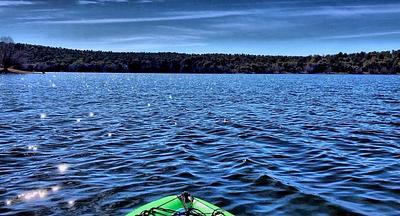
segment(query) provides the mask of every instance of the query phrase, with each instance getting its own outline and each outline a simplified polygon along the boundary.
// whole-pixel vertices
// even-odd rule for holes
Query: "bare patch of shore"
[[[6,70],[5,72],[3,68],[0,68],[0,73],[7,74],[42,74],[42,72],[37,72],[29,71],[21,70],[13,68],[8,68],[7,72]]]

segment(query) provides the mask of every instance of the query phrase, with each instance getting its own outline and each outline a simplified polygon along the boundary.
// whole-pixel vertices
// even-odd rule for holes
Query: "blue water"
[[[136,207],[166,195],[177,194],[186,190],[238,215],[400,215],[400,76],[310,75],[214,75],[49,73],[44,75],[0,75],[0,215],[26,214],[47,215],[121,215]]]

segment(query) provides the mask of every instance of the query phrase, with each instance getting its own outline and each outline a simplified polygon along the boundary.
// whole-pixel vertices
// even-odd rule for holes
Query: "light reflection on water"
[[[37,146],[33,145],[30,145],[29,144],[28,149],[33,151],[37,151]]]
[[[68,164],[61,164],[57,166],[58,171],[62,174],[63,174],[68,170],[69,166]]]
[[[54,192],[56,192],[60,190],[60,186],[54,186],[50,188],[52,189],[51,190]]]
[[[43,215],[84,214],[116,215],[125,213],[133,208],[166,195],[176,194],[185,190],[227,209],[238,215],[325,215],[358,214],[399,215],[400,129],[400,80],[398,76],[240,75],[169,75],[147,74],[50,74],[44,75],[0,76],[0,191],[0,215],[31,214]],[[50,83],[58,84],[55,89]]]
[[[68,202],[68,206],[71,207],[73,207],[75,204],[75,200],[69,200]]]
[[[5,202],[7,206],[14,205],[12,204],[17,204],[21,202],[30,202],[39,201],[44,199],[53,194],[54,194],[60,190],[60,186],[54,186],[49,189],[38,189],[29,191],[25,191],[19,194],[11,199],[7,199]]]

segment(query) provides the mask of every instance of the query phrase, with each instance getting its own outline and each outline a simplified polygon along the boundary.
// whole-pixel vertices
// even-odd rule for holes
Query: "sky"
[[[237,53],[271,55],[293,55],[332,54],[340,52],[350,53],[363,51],[400,50],[400,1],[384,0],[217,0],[0,0],[0,36],[11,36],[16,42],[79,49],[133,52],[173,52],[196,53]]]

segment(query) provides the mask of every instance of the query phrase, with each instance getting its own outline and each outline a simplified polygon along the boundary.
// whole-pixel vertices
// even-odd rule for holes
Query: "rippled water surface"
[[[45,215],[123,215],[132,209],[155,199],[187,190],[238,215],[400,215],[400,76],[308,75],[203,75],[139,74],[72,74],[51,73],[44,75],[0,75],[0,215],[26,214]]]

